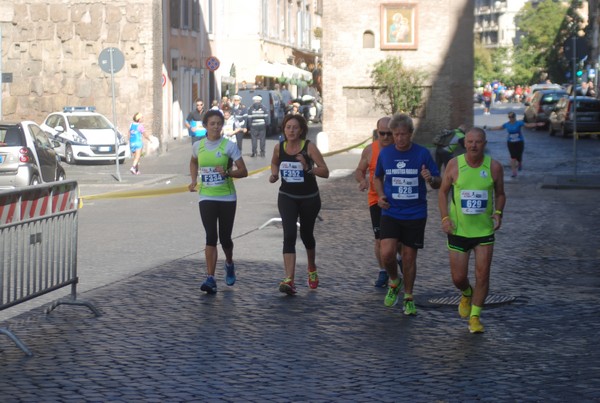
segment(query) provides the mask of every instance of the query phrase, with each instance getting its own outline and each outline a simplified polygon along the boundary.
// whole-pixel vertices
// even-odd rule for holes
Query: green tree
[[[484,83],[492,81],[495,78],[493,74],[493,69],[492,52],[488,49],[484,47],[480,42],[476,42],[474,48],[474,76],[475,80],[479,80]]]
[[[512,57],[509,49],[505,48],[490,49],[485,47],[479,43],[476,43],[474,49],[474,78],[483,82],[483,83],[490,82],[494,80],[499,80],[508,85],[513,85],[514,83],[512,72]]]
[[[552,81],[564,81],[564,74],[567,66],[563,54],[563,45],[566,39],[581,29],[582,20],[577,11],[580,1],[573,1],[570,6],[564,3],[551,0],[543,0],[537,3],[528,2],[517,15],[516,22],[518,30],[522,33],[519,44],[516,46],[514,58],[515,63],[515,78],[521,82],[532,83],[538,82],[546,74]]]
[[[373,82],[373,91],[376,95],[374,104],[388,114],[405,113],[411,116],[417,116],[419,108],[422,106],[423,98],[423,85],[427,77],[426,73],[420,70],[407,68],[403,64],[401,57],[388,56],[385,60],[378,61],[374,65],[370,76]]]
[[[492,51],[493,73],[493,77],[504,83],[506,85],[514,85],[513,72],[513,56],[511,50],[507,48],[500,47]]]

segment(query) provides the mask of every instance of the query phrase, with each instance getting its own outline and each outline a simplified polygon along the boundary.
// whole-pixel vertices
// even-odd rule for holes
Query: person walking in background
[[[355,179],[358,183],[358,190],[363,191],[368,190],[368,201],[372,227],[375,239],[374,246],[374,251],[376,259],[378,263],[379,271],[378,277],[375,283],[375,287],[384,288],[388,285],[389,278],[381,257],[380,247],[381,243],[380,238],[380,231],[381,209],[378,204],[378,196],[373,181],[377,160],[381,149],[393,144],[393,136],[388,126],[391,119],[390,117],[382,117],[377,122],[376,129],[374,135],[374,141],[364,149],[355,172]],[[401,253],[400,243],[398,246],[398,253]]]
[[[285,84],[281,86],[281,90],[280,90],[282,101],[284,105],[284,108],[288,108],[292,101],[292,96],[286,85]]]
[[[224,109],[229,109],[233,106],[228,97],[229,96],[224,95],[223,97],[222,95],[221,101],[219,105],[219,109],[222,111],[226,110]]]
[[[195,103],[196,109],[190,112],[186,118],[185,125],[188,129],[189,135],[191,139],[192,144],[199,140],[206,135],[206,130],[202,124],[205,113],[204,108],[204,103],[198,98]]]
[[[197,179],[200,172],[199,201],[199,207],[201,219],[206,233],[205,255],[207,271],[207,277],[201,286],[201,290],[209,294],[217,293],[217,285],[214,276],[216,271],[217,257],[217,241],[220,241],[225,257],[226,284],[231,287],[236,281],[235,268],[233,260],[233,242],[231,236],[236,212],[237,198],[233,178],[240,178],[247,177],[248,172],[240,151],[235,144],[221,137],[224,121],[223,114],[219,111],[209,111],[205,114],[203,123],[207,130],[206,137],[193,144],[190,165],[191,182],[188,187],[190,192],[194,192],[198,184]]]
[[[494,233],[500,228],[506,200],[504,189],[503,169],[501,164],[483,153],[487,142],[485,131],[479,128],[472,128],[465,136],[466,153],[451,160],[445,170],[438,197],[442,228],[447,235],[451,275],[454,285],[462,292],[458,309],[459,315],[463,318],[469,318],[469,332],[474,333],[483,333],[484,328],[480,320],[480,315],[489,290],[490,271],[495,239]],[[471,251],[474,251],[475,261],[475,287],[471,287],[468,276],[468,266]]]
[[[490,115],[490,110],[492,102],[493,93],[492,88],[489,82],[485,84],[485,86],[482,94],[484,103],[484,115]]]
[[[230,108],[226,108],[222,111],[224,116],[223,137],[228,140],[234,143],[237,143],[237,138],[235,134],[234,128],[235,122],[235,118],[232,114]]]
[[[252,145],[252,152],[251,157],[257,157],[258,146],[260,145],[260,156],[265,158],[266,136],[266,132],[267,128],[270,124],[270,119],[268,111],[262,103],[262,96],[257,95],[252,98],[253,104],[248,109],[248,126],[250,130]]]
[[[446,166],[449,160],[458,155],[464,153],[464,140],[466,129],[466,125],[462,124],[458,128],[453,130],[449,141],[447,144],[441,144],[437,145],[435,155],[435,161],[439,171],[441,172],[443,167]],[[434,138],[434,145],[436,143]]]
[[[218,100],[213,100],[211,104],[211,106],[210,110],[214,110],[219,111],[222,113],[222,111],[220,107],[219,102]]]
[[[143,117],[142,113],[135,113],[132,119],[133,121],[130,126],[129,131],[129,144],[131,153],[133,157],[132,166],[130,169],[131,174],[140,175],[139,164],[144,144],[143,145],[143,140],[145,137],[148,141],[150,137],[146,135],[146,132],[142,123]]]
[[[390,279],[390,284],[384,303],[389,308],[397,303],[398,295],[402,287],[402,281],[398,274],[398,266],[395,259],[398,241],[402,244],[402,259],[405,291],[403,301],[404,315],[417,315],[413,297],[413,289],[416,276],[416,266],[417,250],[424,248],[424,236],[427,217],[427,193],[426,182],[434,189],[439,188],[441,181],[437,167],[428,149],[412,142],[414,127],[412,119],[407,114],[396,114],[392,118],[388,126],[393,134],[394,145],[380,150],[375,172],[374,183],[378,196],[378,204],[383,209],[380,223],[381,239],[381,257]]]
[[[316,263],[316,242],[314,236],[314,228],[321,206],[321,200],[317,183],[316,176],[323,178],[329,178],[329,170],[321,153],[315,144],[306,139],[308,131],[308,125],[305,119],[300,115],[286,115],[283,121],[284,140],[275,145],[271,162],[271,174],[269,178],[270,184],[278,181],[281,174],[281,183],[278,196],[278,209],[282,220],[283,232],[283,256],[285,277],[278,287],[280,291],[289,295],[296,294],[295,278],[296,260],[297,221],[300,225],[300,236],[306,250],[308,266],[308,286],[312,289],[317,289],[319,282]]]
[[[511,111],[508,114],[509,121],[500,126],[490,127],[485,126],[482,128],[492,131],[506,129],[508,133],[507,140],[507,145],[511,160],[510,163],[512,172],[510,177],[515,178],[517,177],[517,171],[522,170],[522,158],[525,144],[524,140],[524,136],[522,132],[522,127],[531,128],[544,125],[544,122],[536,122],[526,123],[522,120],[517,121],[515,113]]]
[[[242,151],[242,144],[245,133],[248,131],[247,126],[247,109],[241,102],[241,96],[235,94],[232,99],[233,99],[232,115],[233,115],[235,119],[234,126],[234,131],[236,138],[236,140],[239,150]]]
[[[513,97],[515,102],[520,103],[521,101],[522,103],[524,91],[523,93],[523,88],[521,85],[517,85],[515,89]]]
[[[588,83],[587,96],[594,97],[596,97],[596,91],[595,89],[593,80],[589,80]]]
[[[292,115],[301,114],[300,109],[300,105],[298,102],[294,102],[291,104],[291,108],[288,112],[288,114],[294,114]]]

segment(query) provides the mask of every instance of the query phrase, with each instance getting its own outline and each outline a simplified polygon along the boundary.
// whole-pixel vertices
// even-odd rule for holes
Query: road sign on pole
[[[119,168],[119,147],[116,112],[115,101],[114,74],[122,69],[124,65],[124,55],[118,48],[114,48],[106,48],[100,52],[98,62],[101,69],[105,72],[111,74],[112,103],[113,121],[113,129],[115,137],[115,154],[116,178],[120,183],[121,179]]]
[[[220,66],[220,62],[219,59],[213,56],[207,58],[205,63],[208,70],[213,71],[217,70]]]
[[[573,37],[564,41],[563,47],[565,58],[570,59],[575,59],[580,60],[586,56],[588,52],[588,44],[586,38],[582,37]]]

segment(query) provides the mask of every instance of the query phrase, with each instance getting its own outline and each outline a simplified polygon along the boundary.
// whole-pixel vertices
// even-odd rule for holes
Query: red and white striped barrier
[[[45,310],[48,314],[59,305],[78,305],[88,307],[97,317],[101,314],[91,303],[77,299],[76,286],[78,282],[77,271],[77,238],[78,192],[77,181],[62,181],[22,188],[0,193],[0,262],[0,311],[70,285],[71,292],[69,297],[57,300]],[[0,334],[7,335],[26,355],[33,355],[26,346],[10,329],[0,327]]]
[[[38,218],[75,209],[78,207],[78,190],[76,181],[64,181],[50,184],[46,184],[22,188],[0,193],[0,225],[13,223],[25,220]]]

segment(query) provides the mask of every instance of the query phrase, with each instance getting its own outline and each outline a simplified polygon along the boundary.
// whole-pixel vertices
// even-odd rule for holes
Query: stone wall
[[[371,136],[377,120],[384,113],[373,107],[372,83],[370,73],[375,62],[384,59],[389,55],[400,56],[407,67],[427,71],[429,75],[424,92],[427,98],[422,116],[415,120],[417,129],[414,142],[428,143],[435,133],[442,129],[456,127],[462,123],[473,124],[472,92],[473,88],[473,0],[424,0],[408,2],[417,5],[418,28],[417,33],[418,45],[416,50],[381,50],[380,45],[381,12],[380,3],[390,3],[370,0],[355,0],[350,8],[347,1],[337,0],[323,1],[323,38],[322,42],[323,64],[324,131],[328,134],[331,150],[339,149],[362,141]],[[375,39],[373,48],[363,48],[363,35],[366,31],[372,33]]]
[[[72,1],[67,2],[48,0],[42,2],[33,0],[14,0],[0,5],[0,23],[2,27],[2,71],[12,73],[13,83],[3,84],[2,119],[11,121],[32,120],[41,123],[50,112],[61,110],[65,106],[95,106],[98,111],[113,121],[113,111],[111,75],[102,71],[97,61],[102,50],[109,47],[118,48],[124,54],[125,62],[124,67],[114,75],[115,105],[117,125],[120,131],[126,131],[135,112],[141,112],[146,116],[145,123],[147,129],[153,127],[153,115],[160,114],[160,109],[154,108],[154,93],[160,89],[161,69],[155,62],[157,51],[153,36],[153,8],[150,0]]]

